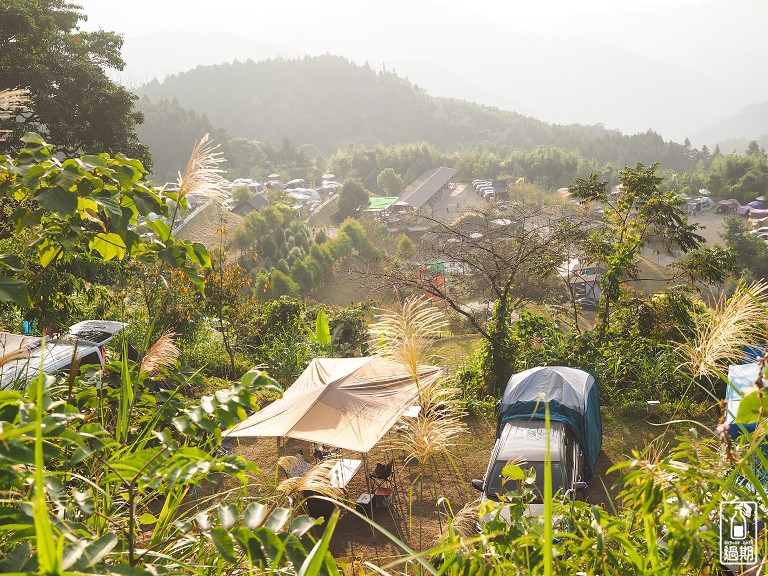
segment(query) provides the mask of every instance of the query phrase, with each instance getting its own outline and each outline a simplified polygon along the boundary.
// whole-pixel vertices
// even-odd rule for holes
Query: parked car
[[[711,198],[707,197],[701,197],[699,198],[693,199],[687,202],[686,209],[688,212],[696,214],[710,209],[715,206],[715,202]]]
[[[5,333],[0,333],[0,357],[18,352],[18,357],[4,363],[0,368],[0,389],[23,388],[42,371],[48,375],[68,368],[76,361],[78,365],[93,364],[104,366],[104,345],[125,328],[125,323],[112,321],[88,320],[76,324],[70,327],[66,334],[53,338]]]
[[[768,226],[764,226],[750,231],[751,234],[755,234],[758,235],[766,233],[768,233]]]
[[[593,311],[597,310],[597,301],[590,297],[583,297],[581,298],[576,298],[575,302],[582,310]]]
[[[550,451],[552,466],[553,495],[559,491],[562,497],[574,498],[575,492],[585,489],[602,446],[602,431],[597,384],[594,377],[582,370],[559,366],[532,368],[514,375],[510,378],[498,406],[497,439],[483,480],[472,480],[472,486],[483,493],[482,500],[496,500],[515,485],[507,485],[502,474],[503,466],[512,461],[522,460],[521,468],[535,471],[534,500],[528,512],[535,515],[542,513],[541,490],[543,486],[543,466],[546,443],[545,409],[550,411]],[[503,509],[498,512],[504,520],[509,518],[509,512]],[[484,516],[480,522],[490,519]]]
[[[484,479],[480,480],[472,480],[472,486],[482,493],[481,501],[493,500],[498,502],[503,494],[520,488],[519,481],[504,477],[502,471],[509,463],[516,462],[525,472],[534,474],[535,480],[533,486],[534,496],[528,511],[530,515],[539,515],[543,514],[544,464],[546,448],[546,430],[542,420],[519,420],[506,423],[495,444]],[[552,483],[552,494],[574,499],[575,492],[586,488],[583,451],[567,425],[561,422],[551,422],[550,448]],[[499,513],[503,519],[509,521],[509,509],[502,509]]]

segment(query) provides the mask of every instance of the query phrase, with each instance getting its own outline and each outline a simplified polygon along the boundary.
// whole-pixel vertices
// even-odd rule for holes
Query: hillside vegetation
[[[663,167],[680,171],[693,169],[696,160],[684,145],[668,142],[652,131],[629,136],[599,126],[553,125],[513,112],[453,99],[431,97],[417,86],[391,72],[373,70],[368,64],[357,65],[341,57],[326,55],[299,59],[278,59],[203,66],[168,77],[163,82],[153,81],[137,90],[138,94],[146,97],[141,106],[151,124],[141,129],[141,137],[154,151],[163,146],[166,155],[169,136],[178,133],[182,138],[190,126],[199,128],[209,120],[211,125],[225,129],[229,135],[276,145],[287,139],[296,144],[310,145],[326,155],[349,145],[391,145],[396,143],[425,141],[447,151],[479,147],[488,148],[499,154],[546,145],[577,151],[586,159],[595,159],[599,164],[614,163],[622,165],[659,161]],[[194,110],[186,117],[180,108]],[[177,99],[173,105],[156,103]]]

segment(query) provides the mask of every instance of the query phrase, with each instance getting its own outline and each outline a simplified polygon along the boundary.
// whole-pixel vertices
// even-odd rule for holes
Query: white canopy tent
[[[366,453],[385,435],[406,410],[414,404],[418,397],[417,386],[406,367],[392,360],[376,356],[355,358],[315,358],[296,381],[285,392],[282,398],[255,413],[226,433],[227,437],[255,437],[259,436],[286,437]],[[432,385],[442,374],[443,369],[436,366],[419,366],[419,387]]]

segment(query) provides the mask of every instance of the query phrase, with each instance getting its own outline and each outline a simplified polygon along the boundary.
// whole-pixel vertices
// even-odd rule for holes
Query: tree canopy
[[[338,206],[339,214],[342,219],[346,218],[350,216],[355,216],[363,206],[367,205],[369,197],[369,193],[360,181],[354,180],[345,181],[339,193]]]
[[[74,258],[93,255],[106,262],[131,258],[146,262],[162,261],[173,268],[182,268],[202,286],[197,267],[211,265],[208,253],[203,244],[174,240],[169,225],[156,216],[168,216],[168,199],[185,205],[186,199],[174,193],[162,194],[142,182],[146,172],[140,162],[119,155],[114,158],[105,153],[68,159],[62,162],[56,158],[56,151],[37,134],[29,133],[23,139],[25,146],[16,156],[0,155],[0,205],[6,225],[0,231],[0,276],[0,302],[12,302],[22,307],[39,307],[40,303],[30,299],[29,285],[47,283],[46,270],[60,262],[71,263]],[[141,220],[153,235],[141,236],[136,230]],[[156,218],[147,218],[153,212]]]
[[[148,148],[140,143],[134,131],[135,126],[143,121],[143,115],[134,109],[135,95],[107,78],[106,69],[122,70],[124,66],[120,53],[123,41],[119,35],[108,31],[84,32],[77,25],[86,19],[79,6],[61,0],[16,0],[0,2],[0,82],[2,88],[28,88],[32,102],[28,107],[17,109],[13,117],[2,122],[0,128],[12,131],[10,136],[0,143],[0,153],[17,150],[24,132],[33,131],[58,144],[61,151],[69,157],[84,153],[121,153],[140,160],[149,168],[150,160]]]

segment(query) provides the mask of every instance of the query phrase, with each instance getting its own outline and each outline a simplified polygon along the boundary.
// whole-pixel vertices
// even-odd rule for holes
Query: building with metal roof
[[[377,196],[369,198],[369,203],[366,211],[369,212],[379,213],[388,210],[394,202],[395,203],[398,199],[398,197],[382,197]]]
[[[419,209],[426,204],[433,206],[440,199],[442,195],[448,188],[447,186],[457,171],[456,169],[444,167],[440,167],[425,172],[408,186],[399,197],[400,201],[406,203],[415,209]]]
[[[234,213],[244,216],[253,211],[259,210],[269,205],[269,202],[264,194],[259,194],[246,199],[234,207],[230,210]]]

